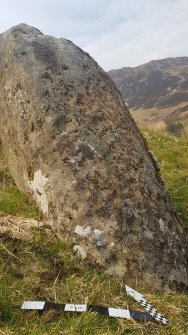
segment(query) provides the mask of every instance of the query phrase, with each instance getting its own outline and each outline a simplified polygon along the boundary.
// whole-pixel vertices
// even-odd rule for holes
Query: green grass
[[[176,210],[184,225],[188,226],[188,138],[184,137],[178,138],[164,133],[156,132],[148,130],[142,130],[142,134],[143,134],[147,142],[149,147],[153,152],[157,159],[160,165],[161,169],[161,174],[165,181],[165,185],[170,194],[171,199]]]
[[[20,192],[16,186],[9,172],[5,159],[4,159],[1,147],[0,148],[0,212],[4,213],[6,215],[15,215],[25,217],[38,219],[39,217],[39,211],[37,207],[29,203],[26,197],[22,194]]]
[[[92,270],[84,264],[78,261],[71,251],[72,247],[60,241],[55,240],[50,231],[41,228],[32,232],[33,237],[31,241],[26,241],[15,239],[5,236],[1,239],[2,243],[0,249],[0,316],[0,334],[16,334],[20,335],[24,334],[40,335],[49,334],[54,335],[58,334],[83,335],[110,335],[114,334],[121,335],[129,334],[136,335],[176,335],[185,334],[188,329],[187,324],[188,310],[186,313],[186,306],[188,306],[188,297],[176,293],[172,293],[161,295],[150,294],[143,288],[137,288],[153,303],[155,307],[169,319],[169,326],[162,326],[157,323],[151,322],[143,324],[134,321],[119,319],[114,319],[92,313],[77,314],[75,313],[63,313],[59,314],[52,311],[46,312],[40,316],[35,312],[24,313],[20,311],[20,306],[24,300],[44,300],[55,301],[61,303],[91,303],[122,308],[140,309],[139,304],[125,294],[124,287],[121,283],[115,282],[104,275],[99,274],[96,270]]]
[[[6,215],[19,215],[24,217],[33,218],[39,218],[39,213],[38,209],[29,203],[26,197],[22,194],[20,192],[15,185],[11,185],[9,186],[5,186],[4,188],[0,189],[0,211]]]

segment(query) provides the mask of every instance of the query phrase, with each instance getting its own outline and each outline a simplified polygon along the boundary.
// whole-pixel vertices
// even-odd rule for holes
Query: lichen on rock
[[[33,195],[36,200],[40,210],[45,214],[47,215],[48,213],[48,200],[45,192],[45,188],[44,188],[48,180],[48,178],[46,178],[42,173],[40,169],[36,171],[35,170],[33,180],[29,181],[28,180],[29,187],[33,193]]]

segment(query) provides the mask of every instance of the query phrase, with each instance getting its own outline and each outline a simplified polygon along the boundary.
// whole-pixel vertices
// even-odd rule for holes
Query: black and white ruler
[[[169,324],[168,323],[168,320],[161,315],[153,306],[149,303],[148,302],[141,293],[138,292],[127,286],[125,286],[126,291],[128,295],[135,299],[140,305],[144,307],[147,312],[157,321],[165,325]]]
[[[90,312],[94,312],[103,315],[116,318],[131,319],[136,320],[142,322],[149,321],[153,321],[153,319],[151,315],[147,312],[137,311],[133,311],[126,309],[121,309],[108,307],[98,306],[100,305],[84,304],[61,304],[44,301],[25,301],[22,305],[21,309],[26,311],[30,310],[45,311],[50,310],[54,310],[68,312],[79,312],[81,313],[89,311]]]
[[[136,300],[139,304],[145,308],[146,312],[130,310],[128,309],[122,309],[90,304],[61,304],[44,301],[25,301],[22,305],[21,310],[29,311],[30,310],[36,310],[41,312],[49,310],[56,310],[62,312],[77,312],[81,313],[89,311],[90,312],[94,312],[103,315],[116,318],[131,319],[136,320],[141,322],[150,321],[154,321],[154,319],[164,325],[168,325],[168,320],[161,315],[144,297],[141,293],[138,292],[127,286],[125,286],[127,294]]]

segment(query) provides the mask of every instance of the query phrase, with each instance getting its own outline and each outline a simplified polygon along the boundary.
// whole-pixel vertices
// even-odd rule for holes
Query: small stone
[[[97,240],[96,245],[99,247],[104,247],[106,243],[106,239],[104,231],[102,231],[98,229],[94,229],[95,239]]]

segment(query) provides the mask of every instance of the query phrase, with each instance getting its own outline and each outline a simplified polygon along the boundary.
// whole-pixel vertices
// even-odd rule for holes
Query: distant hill
[[[150,121],[163,120],[167,123],[179,120],[188,120],[188,57],[177,57],[175,58],[170,58],[159,60],[154,60],[150,62],[133,68],[129,67],[109,71],[108,73],[118,87],[125,101],[137,121]]]

